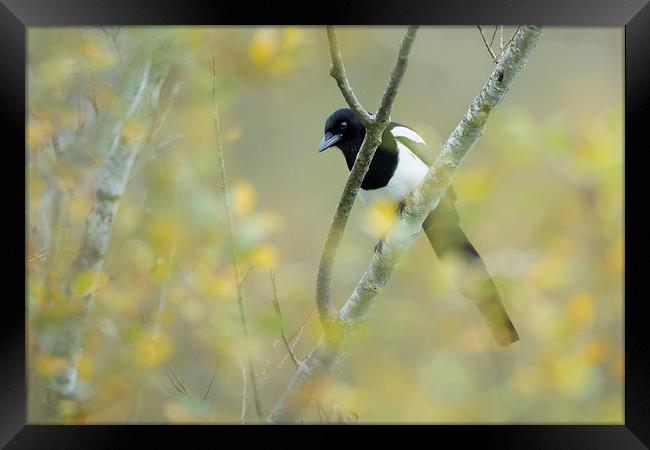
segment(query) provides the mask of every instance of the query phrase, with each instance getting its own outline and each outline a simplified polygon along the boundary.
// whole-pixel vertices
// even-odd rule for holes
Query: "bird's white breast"
[[[364,203],[369,204],[380,199],[388,199],[398,203],[417,187],[424,178],[428,170],[427,165],[414,154],[408,147],[397,141],[398,155],[398,163],[394,173],[387,185],[381,188],[372,190],[360,190],[359,195]]]

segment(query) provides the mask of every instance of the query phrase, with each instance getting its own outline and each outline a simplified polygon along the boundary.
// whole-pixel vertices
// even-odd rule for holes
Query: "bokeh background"
[[[313,308],[316,273],[322,245],[347,174],[343,158],[335,151],[316,153],[326,116],[344,102],[328,72],[330,63],[325,28],[264,28],[248,27],[126,28],[29,28],[28,33],[27,203],[28,337],[29,420],[33,422],[61,420],[67,423],[182,422],[241,422],[243,344],[217,168],[209,54],[215,57],[226,164],[233,198],[237,254],[242,268],[254,366],[258,374],[263,409],[269,412],[294,372],[280,336],[269,270],[275,271],[284,327],[298,357],[304,357],[321,333]],[[502,105],[492,115],[477,146],[454,180],[462,226],[485,260],[522,339],[510,348],[498,348],[474,306],[455,289],[450,268],[441,264],[424,238],[405,257],[335,373],[319,406],[306,410],[303,421],[479,423],[623,423],[623,28],[548,28]],[[93,201],[93,180],[106,155],[114,123],[124,114],[146,54],[172,63],[158,107],[159,127],[139,155],[116,217],[91,316],[87,323],[75,394],[57,403],[58,418],[42,416],[44,386],[66,363],[48,353],[52,327],[71,300],[63,285],[79,249],[85,220]],[[393,119],[417,129],[436,153],[494,67],[475,27],[422,27],[393,110]],[[348,74],[361,101],[371,110],[377,106],[404,30],[400,27],[352,28],[338,30]],[[341,306],[368,264],[377,238],[388,222],[382,210],[355,207],[335,264],[333,298]],[[144,126],[138,119],[126,123],[120,139],[138,139]],[[246,422],[256,422],[248,386]],[[506,26],[506,39],[515,31]]]

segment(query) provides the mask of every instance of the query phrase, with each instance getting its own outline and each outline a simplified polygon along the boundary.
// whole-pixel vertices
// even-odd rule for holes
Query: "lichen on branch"
[[[309,402],[317,388],[319,378],[326,376],[341,357],[350,337],[364,320],[388,281],[398,260],[411,246],[419,234],[424,219],[438,204],[452,180],[456,168],[461,165],[478,139],[491,112],[504,98],[521,69],[525,66],[528,57],[536,46],[542,34],[542,27],[529,25],[520,27],[490,76],[458,125],[444,144],[442,150],[430,168],[422,183],[406,199],[395,222],[375,252],[367,269],[338,315],[341,325],[339,339],[333,340],[322,337],[306,359],[297,369],[286,390],[276,404],[268,420],[273,423],[294,422]]]

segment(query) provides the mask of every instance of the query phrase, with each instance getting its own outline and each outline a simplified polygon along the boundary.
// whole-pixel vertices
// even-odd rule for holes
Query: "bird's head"
[[[362,141],[365,134],[365,128],[351,109],[347,108],[341,108],[332,113],[326,120],[324,130],[324,136],[319,146],[319,153],[331,147],[336,146],[343,149],[348,145],[357,143],[358,145]]]

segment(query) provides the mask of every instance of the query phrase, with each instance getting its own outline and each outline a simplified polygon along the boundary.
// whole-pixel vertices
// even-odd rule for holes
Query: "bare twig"
[[[494,63],[498,62],[497,61],[497,57],[494,53],[492,49],[491,44],[488,43],[482,29],[480,25],[476,25],[480,33],[483,42]]]
[[[251,266],[244,275],[241,279],[240,283],[243,285],[244,285],[249,275],[251,274],[255,267],[253,266]]]
[[[205,402],[210,392],[216,377],[216,374],[219,368],[221,362],[221,358],[215,366],[215,368],[211,377],[211,379],[204,395],[201,402]]]
[[[117,44],[117,39],[121,29],[117,28],[114,32],[106,28],[102,28],[102,30],[107,37],[113,48],[113,50],[117,57],[119,62],[120,67],[123,72],[126,71],[126,65],[124,61],[118,45]]]
[[[431,166],[423,182],[404,201],[394,225],[385,236],[380,247],[373,256],[369,266],[342,309],[340,313],[344,334],[341,340],[333,341],[322,338],[306,359],[298,368],[285,392],[276,404],[268,420],[273,423],[294,422],[314,394],[314,381],[329,373],[342,356],[351,336],[364,320],[388,281],[398,260],[410,247],[418,236],[424,219],[438,204],[452,180],[455,169],[460,166],[479,137],[492,110],[501,103],[520,70],[524,67],[528,57],[538,43],[542,33],[541,26],[522,26],[478,95],[471,104],[465,116],[444,144],[439,156]]]
[[[295,338],[295,340],[294,345],[300,338],[303,332],[306,325],[311,317],[313,313],[316,309],[316,305],[312,306],[312,307],[307,315],[298,328],[294,333],[289,339],[289,342],[293,342]]]
[[[500,44],[500,57],[504,50],[503,38],[504,32],[504,28],[502,24],[499,28]],[[514,37],[514,34],[513,35]]]
[[[260,420],[264,421],[258,387],[249,347],[249,333],[243,293],[242,282],[236,253],[230,195],[227,178],[225,164],[220,119],[218,106],[217,87],[217,76],[215,60],[211,50],[210,52],[210,66],[212,78],[212,85],[213,115],[214,122],[217,154],[219,172],[221,183],[221,191],[224,199],[226,214],[227,233],[230,250],[231,261],[237,288],[237,301],[239,310],[240,318],[246,349],[246,363],[253,393],[256,412]]]
[[[176,389],[182,394],[187,397],[190,397],[190,393],[186,386],[182,381],[175,370],[171,363],[167,365],[168,377]]]
[[[512,41],[514,37],[517,33],[521,27],[522,26],[518,26],[518,27],[510,38],[505,45],[505,47],[504,48],[503,43],[501,40],[502,47],[501,54],[499,55],[499,59],[500,58],[502,54],[508,47]],[[503,39],[503,36],[501,36],[501,39]]]
[[[489,45],[492,46],[494,41],[494,39],[499,28],[499,25],[496,25],[490,41]]]
[[[241,358],[237,358],[240,366],[242,379],[242,395],[241,410],[240,419],[242,424],[244,424],[246,415],[247,407],[246,409],[247,403],[247,373],[246,368]]]
[[[330,69],[330,74],[336,81],[347,103],[361,121],[366,128],[369,128],[373,118],[360,103],[352,89],[347,76],[341,53],[337,35],[334,27],[328,26],[327,31],[332,65]]]
[[[275,311],[281,337],[290,356],[295,366],[298,367],[300,363],[295,355],[291,346],[287,338],[285,333],[282,314],[279,301],[277,292],[276,279],[275,271],[271,268],[270,275],[272,282],[273,291],[273,295],[272,299]]]
[[[347,180],[326,239],[321,257],[317,279],[316,298],[320,320],[327,340],[334,341],[340,338],[341,334],[338,312],[331,299],[331,280],[334,260],[357,194],[376,150],[381,141],[381,136],[389,121],[390,111],[408,62],[408,58],[417,30],[416,26],[409,27],[402,40],[397,60],[392,70],[390,79],[385,90],[376,118],[367,114],[354,95],[347,80],[335,30],[330,25],[327,30],[332,60],[331,74],[335,79],[350,108],[356,113],[367,129],[362,145]]]

